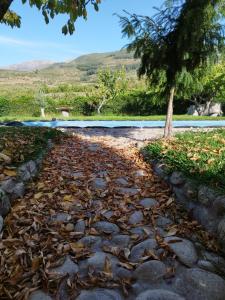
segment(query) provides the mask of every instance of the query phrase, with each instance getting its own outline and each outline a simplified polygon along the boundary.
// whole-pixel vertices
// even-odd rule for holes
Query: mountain
[[[109,67],[112,69],[117,69],[125,66],[127,73],[127,77],[136,79],[136,72],[140,63],[139,60],[133,58],[133,54],[129,53],[125,50],[120,50],[120,51],[101,53],[94,53],[81,56],[68,62],[54,63],[47,61],[40,61],[26,62],[8,67],[7,69],[0,69],[0,88],[1,94],[5,91],[6,95],[10,91],[12,92],[20,90],[32,90],[38,88],[42,85],[53,86],[63,85],[66,84],[77,85],[96,82],[98,70],[101,68],[105,68]]]
[[[8,70],[21,71],[31,71],[40,70],[46,68],[55,63],[55,62],[48,60],[35,60],[33,61],[28,61],[17,64],[10,65],[2,68]]]

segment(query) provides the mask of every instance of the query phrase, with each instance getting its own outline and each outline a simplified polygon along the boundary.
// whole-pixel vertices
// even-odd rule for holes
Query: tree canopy
[[[101,0],[28,0],[20,0],[24,5],[27,1],[31,7],[35,7],[39,9],[42,14],[44,18],[46,23],[49,23],[50,19],[52,19],[57,15],[61,14],[62,15],[67,15],[68,19],[67,23],[63,26],[62,31],[65,34],[72,34],[75,30],[75,25],[76,20],[80,17],[87,19],[88,12],[87,11],[88,5],[92,5],[96,11],[98,11]],[[0,0],[0,22],[11,26],[12,27],[16,26],[17,27],[21,27],[21,17],[15,12],[9,9],[14,0]]]
[[[128,15],[120,17],[123,35],[131,39],[128,50],[133,51],[136,58],[141,58],[141,65],[139,69],[139,76],[146,75],[154,83],[158,84],[165,77],[165,92],[169,93],[168,110],[165,132],[166,137],[170,136],[172,128],[173,100],[179,78],[190,78],[195,69],[201,66],[206,66],[209,62],[215,62],[218,58],[218,54],[224,47],[224,26],[222,20],[225,10],[225,5],[223,0],[200,0],[196,1],[190,0],[167,0],[164,6],[152,17],[126,13]]]

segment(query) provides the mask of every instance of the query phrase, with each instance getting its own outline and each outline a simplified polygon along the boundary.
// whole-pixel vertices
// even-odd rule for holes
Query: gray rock
[[[101,237],[95,236],[93,236],[89,235],[91,236],[86,236],[80,239],[78,242],[83,244],[86,248],[89,248],[94,251],[99,250],[102,243],[102,241]]]
[[[165,164],[161,162],[157,162],[157,163],[153,165],[153,169],[156,174],[157,175],[161,178],[167,177],[168,174],[166,165]]]
[[[1,233],[3,228],[4,222],[4,221],[1,215],[0,216],[0,233]]]
[[[171,184],[176,186],[183,185],[185,182],[185,178],[182,172],[176,171],[174,172],[173,172],[170,178],[170,182]]]
[[[8,197],[2,189],[0,187],[0,215],[4,217],[8,214],[11,208],[11,206],[10,201]]]
[[[192,212],[193,218],[195,219],[209,231],[211,232],[215,232],[218,224],[218,220],[215,215],[212,209],[202,206],[198,205],[193,207]]]
[[[207,206],[209,206],[213,203],[217,196],[215,192],[210,188],[206,186],[202,185],[200,185],[198,189],[198,201],[204,205]]]
[[[197,264],[199,268],[203,269],[210,272],[216,273],[216,269],[214,265],[209,261],[205,260],[199,260]]]
[[[75,299],[80,300],[123,300],[123,298],[117,291],[108,289],[100,288],[96,288],[98,289],[90,290],[85,290],[81,291],[81,294]]]
[[[145,198],[140,201],[140,205],[144,207],[145,208],[150,208],[154,207],[158,205],[158,203],[155,199],[149,198]]]
[[[198,258],[196,250],[192,242],[188,240],[178,237],[168,237],[166,238],[165,239],[166,243],[168,243],[169,247],[177,256],[180,262],[189,267],[191,267],[197,262]],[[176,240],[180,242],[174,242],[172,241],[177,241]]]
[[[118,178],[115,180],[116,183],[120,185],[125,186],[129,185],[129,183],[126,178],[122,177]]]
[[[218,197],[217,197],[215,201],[213,203],[213,208],[218,216],[221,216],[225,215],[225,196],[220,196]]]
[[[187,296],[187,300],[224,300],[225,292],[225,281],[219,276],[210,272],[197,268],[192,268],[185,271],[181,277],[181,279],[177,279],[176,283],[178,290]]]
[[[119,246],[117,247],[125,248],[129,245],[130,239],[129,235],[117,235],[113,236],[113,237],[111,241],[111,244],[114,246]]]
[[[132,225],[135,225],[141,223],[143,220],[144,219],[143,214],[141,211],[135,211],[134,214],[133,212],[129,218],[128,223]]]
[[[224,248],[225,246],[225,216],[219,223],[217,231],[218,235],[218,238],[220,242],[223,246]]]
[[[188,200],[197,201],[198,195],[198,188],[195,182],[190,180],[188,180],[185,184],[183,188],[184,189],[184,193],[186,197]]]
[[[86,228],[85,221],[84,220],[80,220],[76,223],[75,228],[75,232],[77,232],[84,233],[85,231],[85,226]]]
[[[25,186],[23,182],[19,182],[13,178],[12,178],[2,181],[0,186],[2,190],[3,190],[9,195],[10,199],[10,200],[14,200],[18,198],[23,197],[23,196],[25,192]]]
[[[109,234],[114,234],[119,232],[120,231],[119,227],[115,224],[109,222],[103,221],[98,221],[100,222],[96,222],[93,226],[98,232]]]
[[[92,188],[99,190],[105,190],[107,187],[107,182],[102,178],[95,178],[92,182]]]
[[[38,290],[34,292],[30,294],[30,295],[28,299],[31,300],[53,300],[53,298],[52,298],[47,294],[44,292],[40,290]]]
[[[186,299],[177,294],[173,292],[162,289],[155,289],[157,290],[150,289],[140,294],[136,299],[137,300],[184,300]]]
[[[134,174],[134,176],[139,177],[143,177],[147,176],[147,172],[144,170],[141,169],[137,170]]]
[[[159,216],[156,221],[156,225],[160,227],[164,228],[174,223],[173,222],[171,219],[161,216]]]
[[[132,247],[130,255],[130,260],[135,262],[140,260],[140,259],[144,254],[145,252],[149,250],[152,251],[157,247],[157,244],[155,239],[148,239],[144,241],[136,245],[137,246]]]
[[[124,280],[125,279],[131,279],[132,277],[132,272],[130,270],[120,267],[116,270],[116,276],[119,278]]]
[[[75,172],[73,173],[72,174],[72,175],[75,179],[80,178],[81,178],[85,175],[84,174],[83,172]]]
[[[144,263],[137,267],[137,268],[134,272],[134,278],[140,281],[148,282],[149,283],[153,283],[162,280],[163,277],[166,273],[166,268],[165,264],[161,262],[156,260],[152,260]]]
[[[101,149],[99,145],[95,144],[97,145],[94,144],[89,146],[88,145],[88,150],[94,152],[96,152],[100,150]]]
[[[73,262],[70,258],[71,257],[67,256],[64,262],[61,266],[54,268],[50,269],[50,272],[55,274],[59,274],[61,276],[68,275],[66,274],[72,275],[77,274],[79,270],[78,265]]]
[[[110,210],[106,211],[105,210],[102,214],[108,221],[114,214],[114,212]]]
[[[66,213],[58,213],[55,215],[51,216],[51,220],[53,221],[62,222],[66,222],[70,220],[71,219],[71,215]]]
[[[202,259],[205,260],[209,261],[219,272],[225,274],[225,259],[217,254],[215,253],[203,250],[202,253]]]
[[[36,176],[38,171],[37,168],[37,167],[34,161],[32,160],[31,160],[26,163],[26,167],[28,171],[31,175],[32,178]]]
[[[155,235],[150,226],[141,226],[133,228],[130,230],[131,234],[137,235],[141,238],[148,236],[150,238],[154,237]]]
[[[110,254],[107,254],[103,252],[99,251],[100,252],[95,252],[94,255],[87,259],[85,262],[87,266],[92,268],[96,271],[104,271],[105,264],[107,259],[110,261],[112,268],[113,273],[115,273],[116,268],[119,261],[116,257]]]
[[[18,169],[17,174],[18,174],[18,178],[22,181],[26,182],[30,180],[31,179],[31,175],[26,166],[26,164],[21,165]]]
[[[140,191],[140,189],[134,188],[118,188],[117,191],[118,189],[119,193],[130,196],[134,196],[138,194]]]

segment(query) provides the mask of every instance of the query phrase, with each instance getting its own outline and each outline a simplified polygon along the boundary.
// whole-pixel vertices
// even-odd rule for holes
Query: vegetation
[[[50,139],[56,142],[59,141],[60,137],[63,136],[61,132],[54,129],[46,128],[21,127],[20,127],[0,127],[0,153],[7,155],[10,159],[12,165],[16,165],[26,161],[30,159],[33,159],[45,149],[46,149],[49,138]],[[0,158],[0,167],[3,162],[1,160],[1,155]]]
[[[163,160],[171,171],[175,171],[176,170],[181,171],[188,176],[197,180],[215,187],[224,189],[225,181],[225,129],[216,130],[205,132],[188,132],[176,135],[174,139],[157,141],[150,144],[146,147],[146,151],[151,159],[158,159]]]
[[[101,2],[101,0],[78,0],[74,2],[73,0],[54,1],[50,0],[21,0],[23,4],[27,2],[32,7],[37,7],[41,12],[45,20],[46,24],[57,15],[62,14],[60,15],[65,15],[69,18],[66,24],[63,26],[62,31],[63,35],[68,33],[71,34],[75,31],[75,26],[74,24],[79,17],[84,17],[82,18],[87,19],[87,7],[90,3],[94,8],[97,12],[99,9],[99,5]],[[12,27],[17,26],[15,27],[20,27],[21,23],[21,17],[14,12],[10,10],[10,7],[13,1],[14,0],[1,0],[0,7],[0,23],[4,23]]]
[[[209,63],[214,63],[217,55],[224,48],[224,34],[222,17],[224,13],[224,4],[222,0],[210,1],[211,0],[199,1],[194,1],[190,0],[182,1],[170,0],[165,2],[164,7],[152,18],[145,16],[132,15],[128,14],[128,17],[120,17],[123,34],[132,40],[127,49],[135,52],[135,58],[141,58],[141,65],[139,69],[139,76],[145,75],[151,80],[152,84],[161,85],[164,89],[165,94],[168,94],[168,107],[166,124],[165,129],[165,137],[170,137],[172,129],[173,102],[179,81],[193,81],[193,72],[199,67],[206,67]]]

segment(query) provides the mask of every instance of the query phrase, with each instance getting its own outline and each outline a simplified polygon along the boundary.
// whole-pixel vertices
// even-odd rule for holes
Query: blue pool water
[[[126,127],[149,128],[159,128],[164,127],[166,121],[106,121],[62,121],[31,121],[23,122],[24,125],[29,126],[36,126],[56,128],[57,127],[78,127],[82,128],[89,127],[106,127],[111,128],[122,127]],[[216,121],[216,120],[193,121],[189,120],[190,121],[174,121],[172,125],[176,128],[183,127],[197,127],[201,128],[208,127],[225,127],[225,120],[220,120]]]

